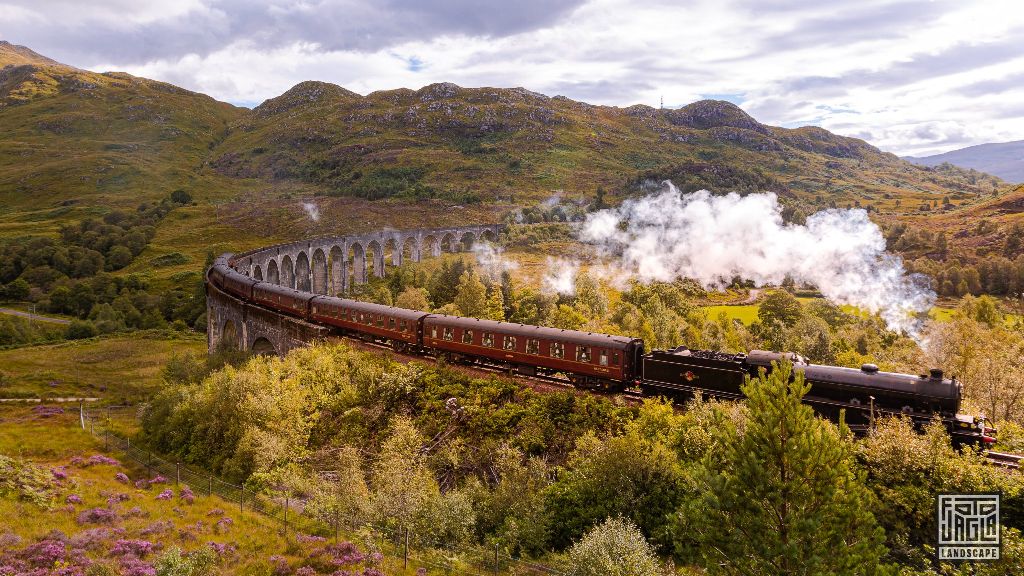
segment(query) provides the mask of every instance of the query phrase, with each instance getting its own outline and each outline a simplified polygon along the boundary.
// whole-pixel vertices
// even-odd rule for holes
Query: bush
[[[91,321],[85,320],[73,320],[68,327],[66,334],[66,338],[70,340],[84,339],[93,337],[97,335],[98,331],[96,327]]]
[[[653,549],[636,526],[626,520],[619,518],[610,518],[594,528],[569,550],[570,568],[565,572],[566,576],[657,576],[660,572],[657,558]]]

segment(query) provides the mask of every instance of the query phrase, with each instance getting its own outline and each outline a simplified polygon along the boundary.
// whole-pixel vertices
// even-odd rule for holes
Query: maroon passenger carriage
[[[588,388],[621,389],[624,383],[634,383],[639,376],[639,368],[644,345],[641,339],[463,317],[431,314],[423,318],[423,346],[447,355],[456,360],[474,360],[527,375],[551,375],[562,373],[569,377],[575,385]]]
[[[312,321],[333,326],[368,341],[388,342],[393,344],[397,350],[401,351],[418,346],[420,334],[420,320],[429,314],[424,312],[334,297],[317,296],[311,299],[309,317]]]

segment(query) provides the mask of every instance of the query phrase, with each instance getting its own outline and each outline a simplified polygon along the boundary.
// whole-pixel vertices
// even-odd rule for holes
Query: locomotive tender
[[[811,364],[796,354],[761,351],[737,354],[687,349],[684,345],[671,351],[655,350],[645,355],[642,339],[437,314],[304,292],[251,278],[231,267],[230,253],[217,258],[208,272],[208,280],[219,289],[245,301],[337,329],[339,333],[393,346],[396,350],[445,357],[452,361],[476,363],[530,376],[565,375],[576,387],[614,391],[639,388],[644,395],[683,398],[696,395],[739,400],[744,379],[772,369],[772,362],[791,361],[795,371],[802,371],[811,388],[804,400],[825,418],[838,419],[842,411],[853,430],[865,430],[873,418],[885,415],[905,415],[920,425],[939,415],[956,444],[986,444],[996,441],[982,419],[959,413],[963,385],[935,370],[920,376],[882,372],[873,364],[864,364],[860,369]]]

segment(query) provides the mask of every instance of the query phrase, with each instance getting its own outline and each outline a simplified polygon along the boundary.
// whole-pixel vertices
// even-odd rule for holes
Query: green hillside
[[[650,190],[668,178],[687,191],[705,187],[715,192],[774,190],[792,211],[808,213],[827,206],[865,206],[886,218],[902,220],[925,204],[950,210],[973,206],[1008,188],[998,178],[950,167],[921,168],[860,141],[813,127],[786,129],[763,125],[729,102],[704,100],[673,111],[638,105],[625,108],[594,106],[559,96],[550,97],[519,88],[463,88],[450,84],[374,92],[366,97],[324,82],[304,82],[248,111],[172,85],[115,72],[101,74],[62,65],[23,47],[0,41],[0,240],[57,235],[60,226],[160,202],[179,189],[192,198],[159,220],[148,244],[124,270],[161,281],[200,267],[208,251],[237,250],[308,235],[500,220],[516,208],[558,195],[585,208],[598,200],[610,203]],[[315,201],[322,217],[314,222],[302,206]]]

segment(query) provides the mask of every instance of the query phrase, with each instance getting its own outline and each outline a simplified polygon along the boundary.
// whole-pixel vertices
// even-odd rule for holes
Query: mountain
[[[678,109],[596,106],[559,96],[550,97],[521,88],[463,88],[450,83],[375,92],[364,96],[325,82],[305,81],[249,111],[170,84],[115,72],[97,73],[59,64],[26,48],[3,42],[0,51],[0,239],[54,233],[60,225],[166,198],[173,190],[186,190],[197,204],[176,210],[158,226],[155,238],[142,259],[179,251],[200,262],[208,250],[237,249],[305,235],[499,220],[514,209],[541,202],[558,192],[564,199],[586,205],[602,190],[606,203],[643,193],[669,178],[684,190],[707,188],[715,192],[773,190],[793,210],[807,213],[827,206],[867,206],[883,217],[902,218],[923,204],[972,205],[1005,187],[1000,179],[947,165],[918,167],[861,141],[814,127],[788,129],[764,125],[730,102],[703,100]],[[311,220],[302,204],[315,200],[322,218]]]
[[[234,121],[227,137],[213,151],[210,166],[221,175],[306,183],[327,196],[372,198],[438,198],[457,203],[502,200],[518,204],[544,198],[559,189],[571,195],[592,195],[598,186],[619,195],[630,195],[667,178],[686,190],[738,191],[773,190],[789,201],[809,207],[869,205],[889,211],[950,195],[962,201],[1003,185],[997,179],[960,170],[919,167],[883,152],[861,140],[840,136],[816,127],[788,129],[763,125],[730,102],[705,100],[672,111],[639,105],[625,108],[592,105],[559,96],[550,97],[520,88],[465,88],[444,82],[415,90],[403,89],[374,92],[364,97],[331,84],[306,81]]]
[[[926,166],[935,166],[946,163],[964,168],[973,169],[997,176],[1008,182],[1024,182],[1024,140],[1001,143],[990,143],[972,146],[936,155],[924,157],[906,157],[905,159],[916,164]]]

